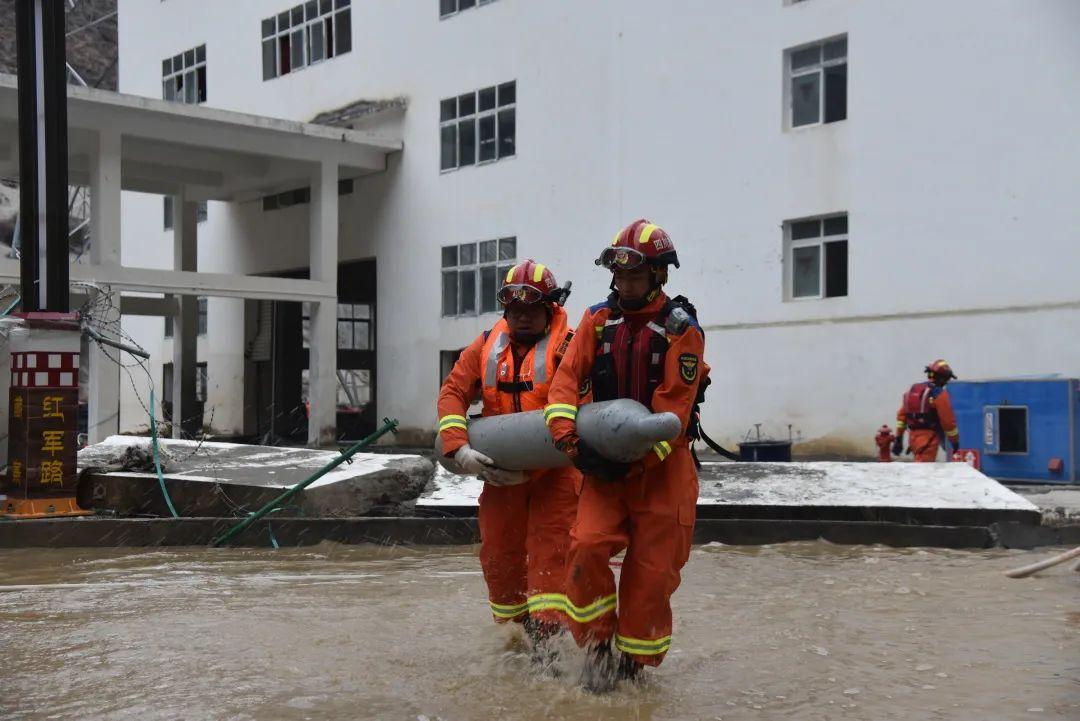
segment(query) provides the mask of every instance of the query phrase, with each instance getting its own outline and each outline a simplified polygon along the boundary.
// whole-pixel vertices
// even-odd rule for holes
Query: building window
[[[365,304],[337,303],[337,348],[348,350],[373,350],[371,315],[371,305]]]
[[[788,86],[790,115],[790,128],[833,122],[846,119],[847,97],[847,36],[786,51],[786,68],[788,76]]]
[[[371,305],[364,303],[337,303],[337,350],[364,350],[374,350],[373,319],[371,315]],[[310,348],[310,330],[311,302],[302,302],[302,344],[305,349]]]
[[[206,56],[206,46],[204,44],[162,61],[162,91],[164,100],[177,101],[189,104],[205,103],[207,99]]]
[[[164,230],[171,230],[173,227],[173,218],[174,196],[167,195],[163,197],[163,226]],[[198,201],[196,205],[196,218],[198,224],[207,221],[208,207],[207,201]]]
[[[207,335],[208,317],[208,302],[207,298],[197,298],[198,315],[197,326],[197,335],[203,336]],[[164,336],[167,338],[173,338],[173,317],[167,314],[164,319],[165,321]]]
[[[350,51],[352,38],[350,0],[310,0],[261,21],[263,81],[268,80],[332,58]]]
[[[207,396],[208,379],[207,362],[196,363],[196,375],[195,392],[197,401],[205,403]],[[174,378],[173,365],[171,362],[163,364],[162,403],[168,405],[171,410]]]
[[[480,163],[490,162],[515,155],[516,105],[516,80],[443,100],[440,104],[441,170],[445,171]]]
[[[439,0],[439,5],[440,19],[444,19],[465,10],[478,6],[489,4],[496,0]]]
[[[442,247],[442,316],[462,316],[494,312],[499,309],[496,297],[500,278],[505,276],[513,265],[516,257],[516,237],[498,239]]]
[[[440,386],[445,382],[464,349],[463,347],[455,350],[445,350],[439,351],[439,380]]]
[[[262,197],[263,211],[276,210],[309,203],[311,199],[309,186]],[[343,179],[338,182],[338,196],[347,195],[353,193],[353,179]]]
[[[787,297],[791,299],[839,297],[848,295],[848,219],[847,214],[787,222],[784,226],[786,247],[785,258],[787,270]]]
[[[1000,432],[998,453],[1003,453],[1028,454],[1028,407],[1008,407],[1002,406],[997,409]]]

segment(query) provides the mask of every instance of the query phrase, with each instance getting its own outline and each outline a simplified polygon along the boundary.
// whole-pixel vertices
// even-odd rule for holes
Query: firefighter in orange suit
[[[550,390],[545,416],[553,439],[585,475],[567,563],[567,612],[576,642],[589,650],[581,681],[584,688],[598,692],[609,690],[618,679],[633,678],[642,665],[659,665],[670,647],[672,630],[670,598],[680,583],[680,572],[690,553],[699,482],[689,446],[688,427],[695,412],[699,386],[709,370],[703,359],[704,335],[696,321],[694,307],[683,297],[671,299],[663,291],[670,265],[680,265],[671,239],[663,229],[642,218],[621,231],[595,262],[614,273],[608,299],[586,310]],[[680,417],[683,432],[674,441],[657,443],[642,461],[631,464],[612,462],[582,441],[576,434],[577,399],[582,388],[591,386],[594,402],[626,397],[637,400],[655,412],[669,411]],[[608,560],[626,549],[618,590]],[[619,656],[611,651],[612,638]]]
[[[462,468],[486,481],[479,499],[480,561],[488,589],[490,606],[496,622],[521,621],[537,646],[565,625],[563,594],[569,531],[575,516],[581,476],[573,466],[524,472],[498,469],[492,459],[470,447],[465,414],[478,391],[483,397],[483,417],[545,408],[550,382],[572,336],[562,305],[570,290],[558,287],[552,271],[530,259],[515,265],[506,275],[497,296],[505,314],[492,329],[475,339],[462,353],[442,387],[438,401],[439,425],[443,453],[454,458]]]
[[[906,430],[910,431],[908,450],[914,454],[916,462],[935,462],[942,436],[947,437],[954,451],[960,448],[959,431],[946,384],[957,377],[947,362],[939,359],[924,368],[929,380],[914,384],[905,394],[897,414],[897,424],[896,437],[892,449],[894,455],[900,455],[903,450],[903,437]]]

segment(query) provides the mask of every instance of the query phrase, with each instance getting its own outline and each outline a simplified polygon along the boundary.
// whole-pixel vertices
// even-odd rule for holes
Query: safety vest
[[[483,416],[488,416],[541,409],[545,408],[549,388],[559,361],[565,352],[570,337],[565,312],[560,308],[556,308],[545,334],[526,354],[517,368],[510,340],[510,331],[505,319],[500,319],[487,335],[481,357]]]
[[[632,331],[613,293],[606,303],[610,311],[603,327],[598,330],[596,354],[591,375],[593,398],[596,402],[624,398],[634,399],[652,410],[651,401],[654,393],[663,381],[666,354],[668,349],[668,335],[680,335],[694,320],[696,313],[692,304],[683,296],[667,300],[655,317]],[[705,382],[700,388],[703,396]]]
[[[943,389],[930,381],[914,383],[904,396],[903,405],[907,427],[915,430],[939,428],[940,424],[933,402],[940,394]]]

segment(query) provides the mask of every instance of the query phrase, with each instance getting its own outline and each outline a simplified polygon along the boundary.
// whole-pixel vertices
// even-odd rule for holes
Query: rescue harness
[[[619,305],[617,293],[612,292],[605,303],[610,312],[603,326],[597,326],[597,345],[595,358],[589,380],[595,402],[626,398],[636,400],[652,410],[652,396],[664,380],[665,360],[669,344],[668,335],[680,335],[691,325],[697,325],[696,307],[684,296],[669,298],[661,308],[655,319],[648,321],[637,330],[631,330]],[[699,438],[720,455],[731,460],[739,460],[738,455],[723,448],[705,433],[700,424],[700,408],[711,380],[706,371],[700,380],[686,433],[691,445],[691,452],[696,465],[701,468],[693,444]]]

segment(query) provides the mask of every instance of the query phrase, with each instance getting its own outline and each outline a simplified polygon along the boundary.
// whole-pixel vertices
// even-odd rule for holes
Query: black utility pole
[[[16,18],[19,120],[22,311],[68,312],[69,308],[68,267],[68,228],[67,89],[65,36],[65,10],[63,0],[16,0]]]

